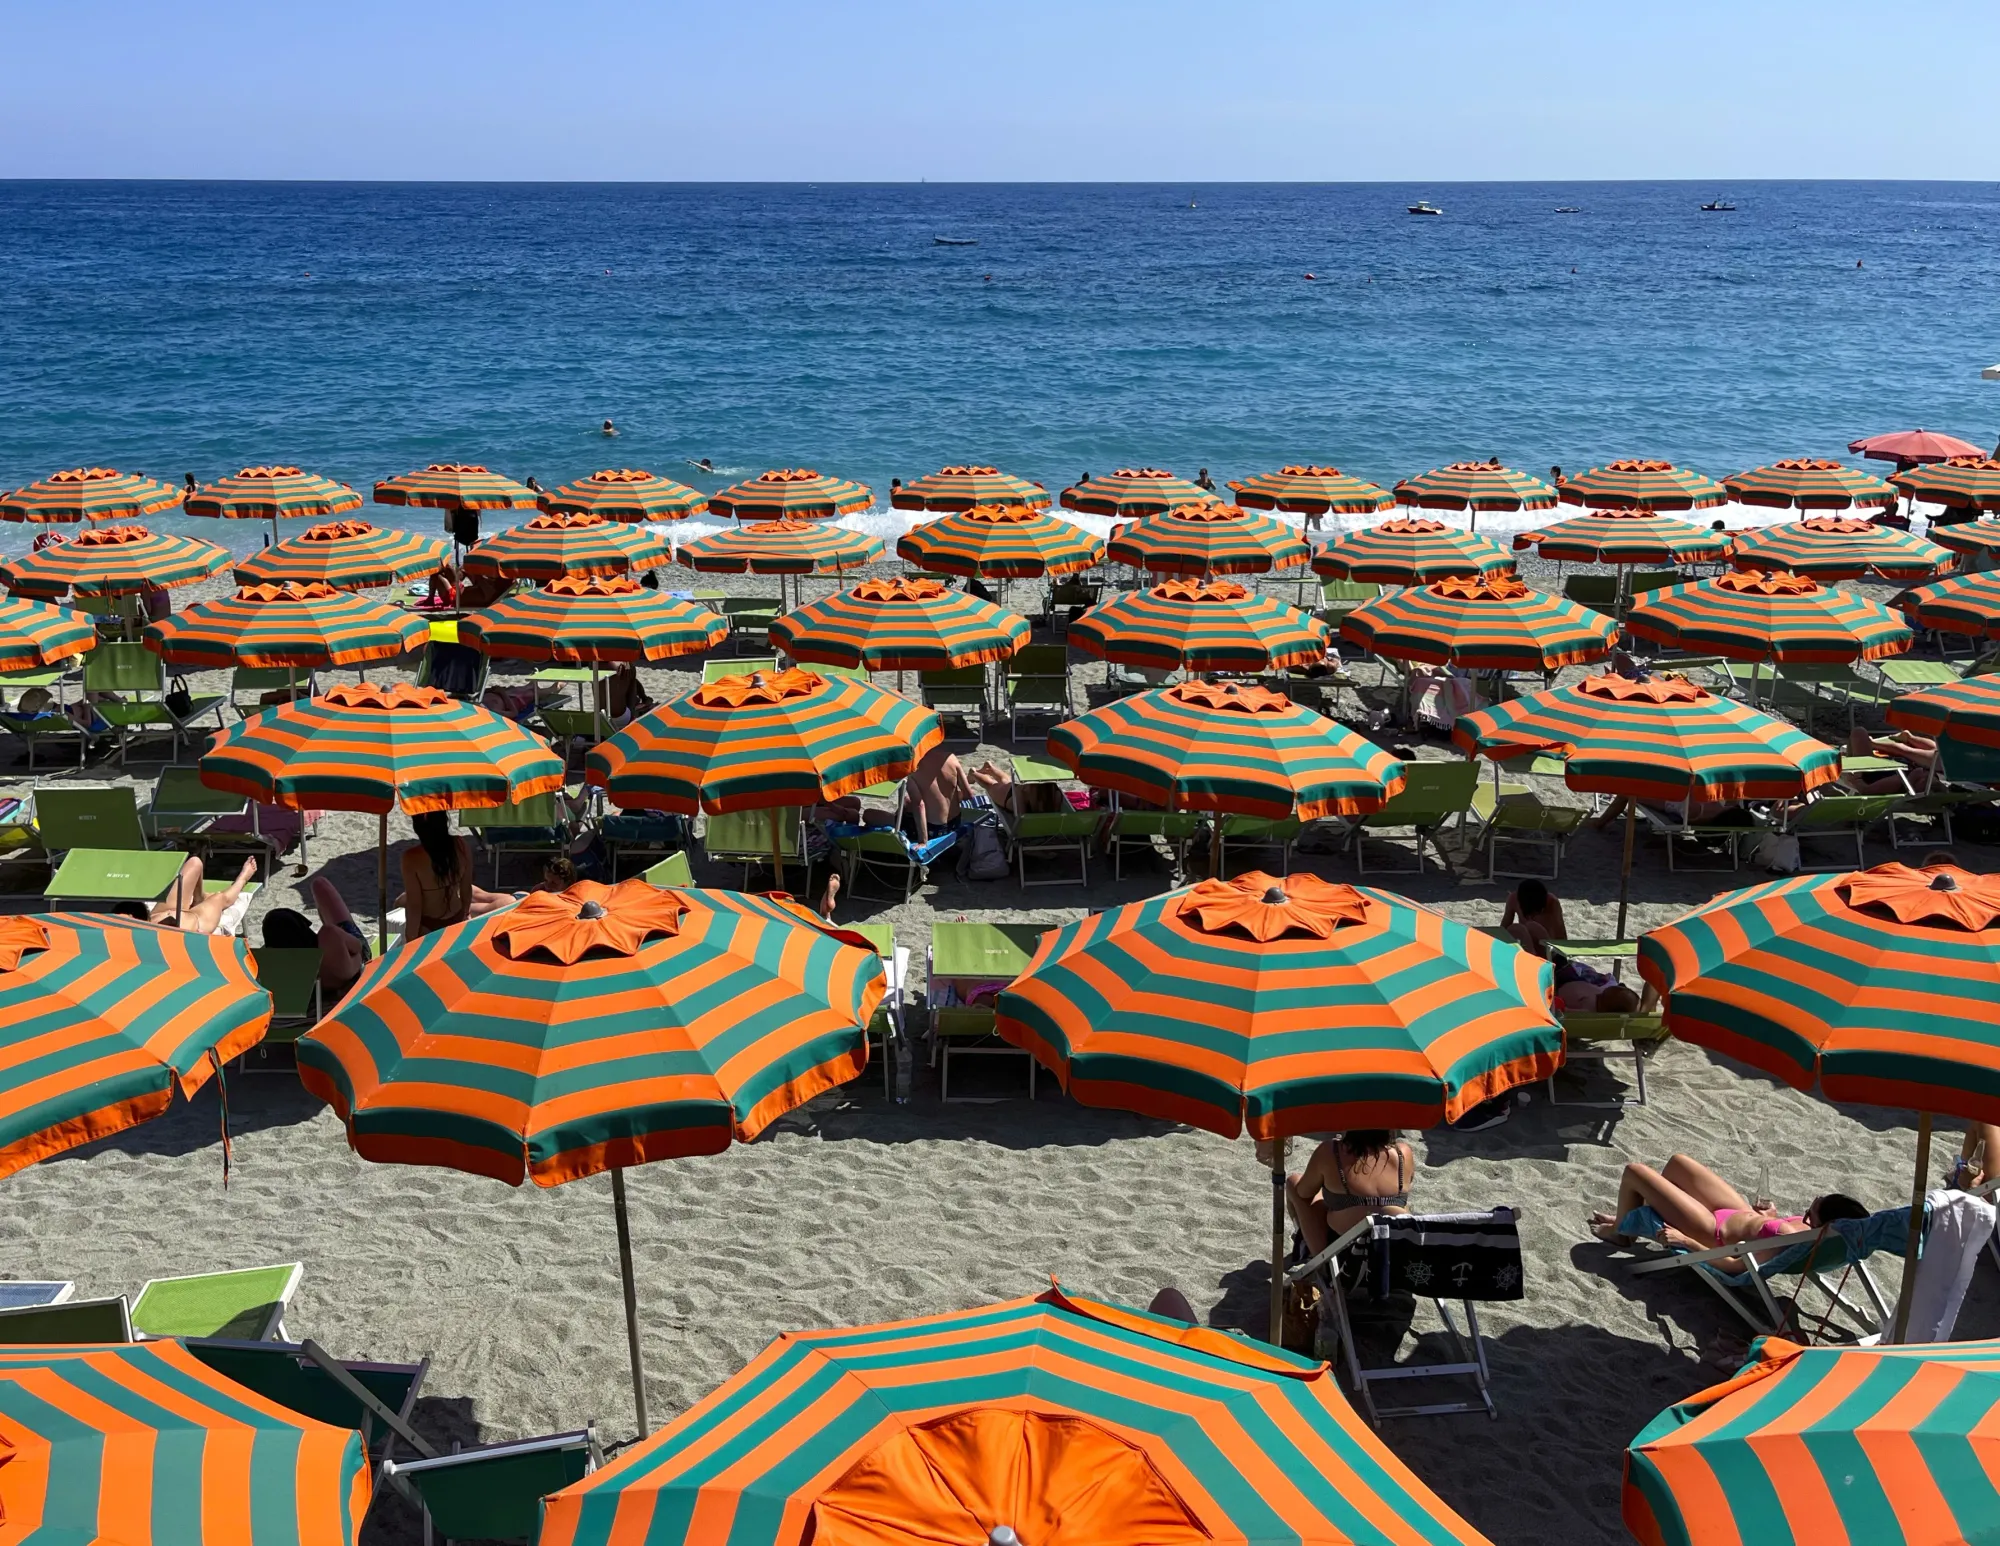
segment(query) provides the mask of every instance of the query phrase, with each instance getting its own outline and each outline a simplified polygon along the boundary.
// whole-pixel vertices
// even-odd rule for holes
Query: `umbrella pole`
[[[770,809],[770,826],[771,848],[774,871],[773,891],[783,891],[784,885],[783,860],[781,846],[780,819],[780,808],[773,805]]]
[[[1615,938],[1621,941],[1625,938],[1628,912],[1629,890],[1635,836],[1637,800],[1628,794],[1624,837],[1617,923]]]
[[[635,1283],[626,1192],[622,1166],[611,1170],[614,1205],[629,1354],[639,1438],[644,1439],[650,1432],[638,1325]]]
[[[388,909],[386,857],[387,839],[387,813],[385,809],[378,819],[378,955],[386,952],[387,933],[386,914]]]
[[[1271,1226],[1271,1277],[1268,1342],[1275,1347],[1282,1343],[1285,1296],[1284,1259],[1285,1255],[1287,1174],[1286,1169],[1287,1138],[1279,1137],[1271,1140],[1272,1221]]]
[[[1919,1114],[1916,1157],[1911,1196],[1909,1236],[1905,1249],[1903,1278],[1898,1297],[1892,1341],[1900,1345],[1906,1338],[1921,1241],[1923,1214],[1930,1160],[1932,1120],[1928,1111]]]

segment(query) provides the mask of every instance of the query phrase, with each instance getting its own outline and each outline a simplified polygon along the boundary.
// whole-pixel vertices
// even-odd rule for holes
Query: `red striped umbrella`
[[[1383,489],[1329,465],[1290,464],[1273,473],[1263,473],[1227,485],[1242,506],[1258,509],[1272,509],[1311,515],[1377,513],[1395,507],[1394,497]]]
[[[204,486],[185,497],[184,508],[189,516],[231,519],[270,519],[273,538],[277,540],[277,521],[282,518],[326,518],[359,509],[364,499],[350,486],[318,474],[306,473],[296,466],[265,465],[242,468],[238,474]]]
[[[1871,571],[1891,580],[1924,580],[1953,568],[1957,561],[1953,552],[1899,529],[1856,517],[1818,516],[1779,524],[1737,536],[1730,557],[1737,569],[1786,570],[1824,580],[1854,579]]]
[[[1011,657],[1030,640],[1031,630],[1026,618],[933,579],[872,579],[779,616],[770,627],[770,640],[795,660],[871,670],[946,670]]]
[[[377,528],[367,521],[351,520],[316,524],[236,563],[233,574],[239,584],[323,583],[344,589],[369,589],[438,569],[449,557],[449,543],[403,530]]]
[[[1003,578],[1070,574],[1090,568],[1103,560],[1104,545],[1072,522],[1022,506],[979,505],[918,526],[897,542],[898,556],[933,572]]]
[[[146,626],[142,641],[169,664],[200,669],[349,666],[397,658],[422,648],[429,641],[428,623],[414,613],[325,585],[291,584],[240,587],[233,597],[203,601]]]
[[[1397,503],[1413,507],[1471,511],[1475,528],[1477,511],[1539,510],[1552,507],[1557,499],[1554,487],[1538,477],[1492,462],[1458,462],[1401,481],[1393,489]]]
[[[536,492],[479,464],[437,463],[373,485],[373,501],[383,505],[428,507],[459,511],[536,508]]]
[[[1609,654],[1617,632],[1616,620],[1504,576],[1474,580],[1452,579],[1386,594],[1352,611],[1342,623],[1341,636],[1387,658],[1456,665],[1472,670],[1552,671],[1561,666],[1600,659]]]
[[[1122,593],[1087,610],[1070,624],[1070,642],[1091,654],[1118,663],[1165,671],[1259,673],[1322,662],[1329,642],[1327,624],[1291,605],[1253,592],[1236,582],[1172,580],[1143,591]]]
[[[2000,636],[2000,574],[1986,572],[1953,576],[1907,591],[1896,599],[1896,605],[1918,626],[1974,636]]]
[[[1701,473],[1658,459],[1620,459],[1559,480],[1556,493],[1562,502],[1601,509],[1642,507],[1651,510],[1682,510],[1708,508],[1725,503],[1729,497],[1723,485]]]
[[[873,562],[883,556],[883,544],[878,539],[819,521],[787,519],[767,522],[753,522],[708,534],[680,546],[675,561],[695,571],[792,575],[837,573]]]
[[[1957,509],[2000,510],[2000,461],[1977,453],[1967,456],[1953,456],[1931,465],[1919,466],[1895,475],[1892,482],[1908,497]],[[1932,528],[1933,540],[1946,541],[1941,533],[1951,528]]]
[[[1336,537],[1312,556],[1313,571],[1328,578],[1380,584],[1415,585],[1446,578],[1471,577],[1514,570],[1514,557],[1492,539],[1427,517],[1400,517]]]
[[[1911,643],[1911,630],[1896,614],[1873,600],[1787,572],[1740,572],[1651,591],[1626,616],[1625,625],[1631,635],[1695,652],[1712,653],[1731,660],[1836,663],[1877,659],[1906,652]]]
[[[1893,461],[1903,465],[1943,462],[1955,457],[1978,457],[1983,455],[1981,448],[1957,437],[1920,429],[1889,433],[1857,439],[1849,443],[1848,452],[1870,459]]]
[[[807,468],[771,469],[710,497],[709,510],[717,516],[741,520],[768,521],[788,518],[825,520],[870,509],[874,498],[868,487]]]
[[[1115,531],[1107,549],[1111,560],[1158,573],[1196,576],[1267,572],[1307,563],[1311,551],[1294,527],[1271,516],[1211,501],[1195,505],[1178,506]]]
[[[81,467],[60,471],[0,498],[0,520],[41,524],[115,520],[132,521],[170,509],[182,501],[183,491],[139,474],[128,474],[101,467]]]
[[[623,575],[667,565],[672,556],[665,542],[650,532],[594,514],[539,514],[521,526],[488,537],[466,554],[464,567],[468,574],[485,574],[510,579],[550,580],[573,576]]]
[[[658,662],[713,649],[728,635],[728,620],[704,606],[641,586],[625,577],[557,579],[545,586],[510,596],[461,620],[460,642],[494,657],[579,664]]]
[[[92,595],[123,595],[150,589],[168,589],[198,582],[227,566],[231,557],[226,549],[197,539],[154,533],[139,525],[88,528],[67,541],[0,563],[0,581],[14,591],[40,596],[59,595],[65,588]]]
[[[0,670],[11,671],[41,668],[82,654],[96,645],[96,631],[92,619],[84,614],[63,609],[41,600],[10,597],[0,600]]]
[[[585,478],[539,494],[538,507],[552,513],[596,514],[613,521],[631,523],[680,521],[696,516],[708,508],[707,497],[680,483],[640,468],[601,469]]]
[[[1731,541],[1727,534],[1656,513],[1648,507],[1599,510],[1514,536],[1515,549],[1537,548],[1543,560],[1624,566],[1636,564],[1679,564],[1720,558],[1729,550]]]
[[[1061,492],[1059,500],[1062,507],[1083,513],[1120,518],[1145,517],[1184,505],[1214,502],[1214,494],[1161,468],[1120,468],[1108,477],[1090,478]]]
[[[985,465],[950,465],[891,490],[891,505],[899,510],[963,511],[978,506],[1037,509],[1047,507],[1052,502],[1044,486]]]
[[[1896,488],[1875,475],[1826,458],[1791,458],[1725,478],[1724,487],[1732,499],[1745,504],[1769,507],[1811,509],[1845,509],[1855,505],[1894,505],[1899,497]]]

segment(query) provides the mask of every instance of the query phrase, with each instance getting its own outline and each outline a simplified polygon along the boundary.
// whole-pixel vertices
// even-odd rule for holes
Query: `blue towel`
[[[928,841],[920,845],[895,828],[885,826],[867,827],[861,824],[844,822],[827,822],[826,829],[828,836],[837,842],[841,838],[858,836],[866,832],[892,833],[901,838],[906,851],[914,862],[927,865],[952,848],[957,841],[959,829],[955,826],[933,834]]]

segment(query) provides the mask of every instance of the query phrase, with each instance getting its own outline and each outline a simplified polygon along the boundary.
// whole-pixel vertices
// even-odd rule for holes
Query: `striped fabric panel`
[[[54,595],[71,588],[81,593],[111,595],[132,593],[147,588],[172,588],[197,582],[229,565],[230,555],[225,548],[197,539],[154,533],[141,526],[109,526],[89,529],[58,545],[43,548],[0,564],[0,582],[17,592],[33,595]]]
[[[1944,462],[1915,467],[1895,475],[1890,481],[1908,497],[1959,509],[2000,510],[2000,460],[1981,456],[1947,458]],[[1934,540],[1946,541],[1941,532],[1950,528],[1934,528],[1931,534]]]
[[[319,697],[269,707],[218,732],[198,763],[205,786],[296,809],[420,812],[500,806],[563,786],[563,762],[537,736],[515,723],[476,704],[460,702],[437,690],[400,685],[388,688],[342,685]]]
[[[979,506],[1013,507],[1035,509],[1045,508],[1052,502],[1044,485],[1004,472],[992,466],[953,465],[915,479],[891,492],[891,507],[901,510],[959,511]]]
[[[1234,685],[1189,684],[1125,697],[1050,730],[1048,751],[1087,784],[1175,811],[1217,811],[1275,819],[1362,815],[1377,810],[1404,786],[1404,767],[1394,756],[1345,727],[1276,693]]]
[[[0,520],[46,524],[91,521],[136,521],[180,505],[184,490],[142,476],[99,467],[81,467],[62,471],[0,497]]]
[[[1918,626],[1979,637],[2000,635],[2000,575],[1990,571],[1952,576],[1911,590],[1895,599],[1906,617]],[[1968,542],[1960,551],[1972,551],[1976,545]],[[1996,535],[2000,535],[2000,523],[1994,523]]]
[[[1538,477],[1494,463],[1458,462],[1400,481],[1393,490],[1397,504],[1421,508],[1506,511],[1547,509],[1558,501],[1554,487]]]
[[[1469,669],[1545,671],[1570,664],[1601,659],[1609,653],[1617,632],[1617,621],[1571,601],[1531,589],[1515,581],[1501,578],[1487,581],[1448,580],[1386,594],[1358,608],[1343,620],[1340,636],[1385,657],[1431,664],[1455,664]]]
[[[192,934],[110,914],[56,914],[0,919],[0,1151],[0,1175],[11,1174],[47,1156],[131,1127],[168,1110],[175,1088],[191,1097],[209,1078],[211,1052],[226,1061],[262,1041],[271,1014],[270,999],[250,975],[234,939]]]
[[[323,668],[393,659],[422,648],[429,640],[428,623],[412,612],[322,584],[243,587],[232,597],[200,602],[145,627],[142,640],[169,664],[206,669],[241,667]]]
[[[1017,506],[980,505],[918,526],[897,542],[897,554],[905,560],[932,572],[1005,578],[1068,574],[1092,568],[1104,559],[1104,545],[1070,521]]]
[[[537,504],[546,512],[596,514],[613,521],[631,523],[683,521],[708,510],[708,497],[674,480],[640,469],[602,469],[585,478],[539,494]]]
[[[1371,514],[1394,508],[1394,497],[1376,485],[1340,471],[1336,466],[1293,464],[1272,473],[1263,473],[1227,485],[1242,506],[1308,514]]]
[[[1894,863],[1851,875],[1804,875],[1728,893],[1640,940],[1640,972],[1665,995],[1669,1028],[1680,1038],[1730,1055],[1803,1090],[1817,1085],[1828,1099],[1914,1109],[1976,1121],[2000,1121],[2000,927],[1993,926],[2000,882],[1947,866],[1918,871]],[[1945,921],[1945,905],[1962,905],[1978,928]],[[1956,889],[1941,896],[1933,887],[1941,875]]]
[[[1946,742],[1959,742],[1967,745],[2000,748],[2000,678],[1981,677],[1894,696],[1885,711],[1889,724]]]
[[[872,491],[866,486],[806,468],[771,470],[710,496],[709,508],[713,515],[747,521],[767,521],[787,518],[830,519],[867,510],[873,505]]]
[[[372,1475],[359,1433],[301,1416],[209,1368],[177,1341],[155,1341],[122,1346],[0,1346],[0,1429],[8,1443],[7,1531],[14,1540],[119,1542],[123,1546],[218,1546],[222,1542],[256,1542],[258,1546],[352,1546],[370,1500]]]
[[[638,526],[616,523],[601,515],[542,514],[513,529],[488,536],[466,554],[464,566],[466,573],[540,581],[576,576],[595,576],[634,573],[663,566],[672,559],[664,540]]]
[[[343,1118],[354,1150],[368,1160],[445,1166],[509,1182],[551,1186],[608,1169],[720,1150],[753,1138],[776,1117],[860,1073],[868,1060],[864,1029],[885,989],[881,961],[872,948],[841,941],[783,900],[690,888],[662,893],[642,880],[609,887],[586,882],[559,896],[509,907],[430,934],[374,962],[353,989],[298,1045],[301,1079]],[[568,911],[570,933],[560,956],[525,947],[508,932],[531,907]],[[679,912],[678,933],[646,938],[647,919]],[[594,922],[575,914],[588,901],[604,909]]]
[[[686,815],[816,804],[905,774],[944,738],[936,715],[919,704],[861,681],[794,671],[769,676],[725,678],[670,701],[629,724],[586,754],[587,778],[622,809],[664,809]]]
[[[1118,1307],[1068,1297],[1054,1289],[1038,1297],[889,1325],[787,1333],[730,1380],[646,1441],[547,1502],[542,1546],[611,1546],[615,1543],[702,1541],[713,1546],[774,1546],[799,1540],[812,1526],[814,1505],[854,1467],[917,1425],[956,1413],[1005,1411],[1083,1420],[1139,1452],[1194,1519],[1165,1535],[1159,1520],[1107,1518],[1087,1537],[1097,1546],[1155,1546],[1163,1540],[1350,1543],[1354,1546],[1475,1546],[1483,1541],[1352,1412],[1329,1367]],[[975,1458],[1001,1472],[1019,1474],[1026,1457],[1012,1449]],[[1045,1491],[1088,1494],[1090,1481],[1056,1471]],[[964,1539],[961,1519],[925,1519],[936,1539]]]
[[[40,667],[80,655],[96,645],[94,622],[87,616],[39,600],[9,597],[0,600],[0,670],[22,670]]]
[[[1723,480],[1728,497],[1740,503],[1765,507],[1812,509],[1845,509],[1855,505],[1892,505],[1899,499],[1897,488],[1875,474],[1827,459],[1793,458],[1743,472]]]
[[[270,519],[308,517],[323,519],[359,509],[364,498],[349,485],[291,466],[261,466],[242,469],[238,474],[204,486],[186,498],[184,508],[190,516],[243,519]]]
[[[642,587],[627,579],[571,578],[504,598],[493,606],[465,616],[459,627],[460,642],[491,656],[573,664],[663,661],[714,648],[728,636],[728,620],[702,605]]]
[[[1685,510],[1707,508],[1726,503],[1729,496],[1722,484],[1700,473],[1662,459],[1620,459],[1559,480],[1556,493],[1562,502],[1599,509]]]
[[[885,549],[878,539],[818,521],[788,520],[755,522],[712,533],[680,546],[675,556],[677,563],[700,572],[783,574],[815,574],[839,572],[876,561]]]
[[[374,484],[372,496],[376,504],[467,510],[536,508],[536,491],[478,464],[437,463],[401,476]]]
[[[1870,572],[1895,580],[1924,580],[1954,568],[1957,556],[1948,549],[1907,532],[1855,517],[1821,516],[1775,525],[1737,536],[1729,558],[1737,570],[1784,570],[1827,581],[1854,579]]]
[[[1047,1066],[1078,1101],[1194,1125],[1233,1138],[1246,1129],[1259,1139],[1349,1128],[1435,1126],[1513,1087],[1546,1077],[1563,1062],[1563,1035],[1549,1008],[1552,968],[1544,961],[1390,892],[1326,883],[1306,874],[1276,879],[1254,872],[1227,882],[1209,882],[1095,915],[1047,933],[1031,965],[998,999],[998,1030]],[[1267,920],[1323,907],[1335,922],[1320,935]],[[1224,899],[1233,922],[1222,924],[1189,908],[1209,895]]]
[[[1322,577],[1378,584],[1419,585],[1442,579],[1511,572],[1515,566],[1514,556],[1492,539],[1427,517],[1399,518],[1336,537],[1313,555],[1312,568]]]
[[[1907,652],[1913,637],[1909,624],[1881,604],[1860,595],[1793,574],[1752,571],[1654,590],[1626,613],[1625,626],[1636,637],[1733,660],[1836,663],[1878,659]]]
[[[1268,572],[1307,563],[1311,551],[1296,529],[1272,516],[1208,501],[1200,505],[1178,506],[1114,532],[1107,549],[1109,559],[1158,574],[1202,576]]]
[[[2000,1342],[1982,1341],[1929,1346],[1809,1347],[1767,1337],[1739,1375],[1666,1409],[1635,1437],[1625,1455],[1623,1512],[1634,1538],[1647,1546],[1813,1546],[1834,1540],[1895,1546],[1979,1540],[2000,1516],[1999,1464],[1994,1454],[1995,1405],[2000,1403]]]
[[[2000,521],[1983,519],[1942,525],[1934,523],[1927,528],[1927,539],[1960,554],[1992,554],[2000,551]]]
[[[324,583],[342,589],[372,589],[437,569],[449,559],[450,544],[441,539],[404,531],[378,528],[365,521],[337,521],[316,525],[279,541],[236,563],[233,573],[238,584]]]
[[[1720,558],[1729,550],[1731,539],[1724,533],[1642,509],[1597,511],[1514,536],[1515,549],[1536,548],[1543,560],[1614,565],[1687,563]]]
[[[1215,502],[1215,494],[1162,468],[1119,468],[1112,475],[1092,478],[1061,491],[1059,502],[1061,507],[1082,513],[1119,518],[1148,517],[1180,506]]]
[[[1030,641],[1031,627],[1026,618],[970,594],[930,580],[872,580],[804,605],[776,619],[770,629],[771,642],[797,661],[878,670],[942,670],[1009,658]]]
[[[1071,623],[1068,636],[1073,646],[1113,662],[1160,670],[1254,673],[1315,664],[1325,659],[1329,635],[1325,622],[1293,606],[1226,580],[1207,584],[1175,580],[1146,590],[1121,593],[1088,609]]]

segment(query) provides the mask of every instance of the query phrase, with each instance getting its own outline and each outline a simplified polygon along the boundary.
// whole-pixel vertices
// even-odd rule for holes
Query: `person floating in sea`
[[[1194,481],[1195,485],[1209,492],[1214,492],[1216,486],[1207,467],[1200,468]]]
[[[1550,482],[1554,485],[1560,486],[1563,480],[1563,471],[1559,465],[1552,465],[1550,469]]]
[[[197,482],[195,476],[192,472],[185,472],[184,480],[185,495],[193,495],[197,489]]]
[[[600,433],[606,437],[615,437],[620,433],[611,419],[607,418],[603,421]]]
[[[534,475],[528,475],[524,480],[524,486],[536,492],[540,492],[542,488]]]
[[[710,473],[714,471],[711,459],[704,457],[690,460],[689,464],[705,472]]]

